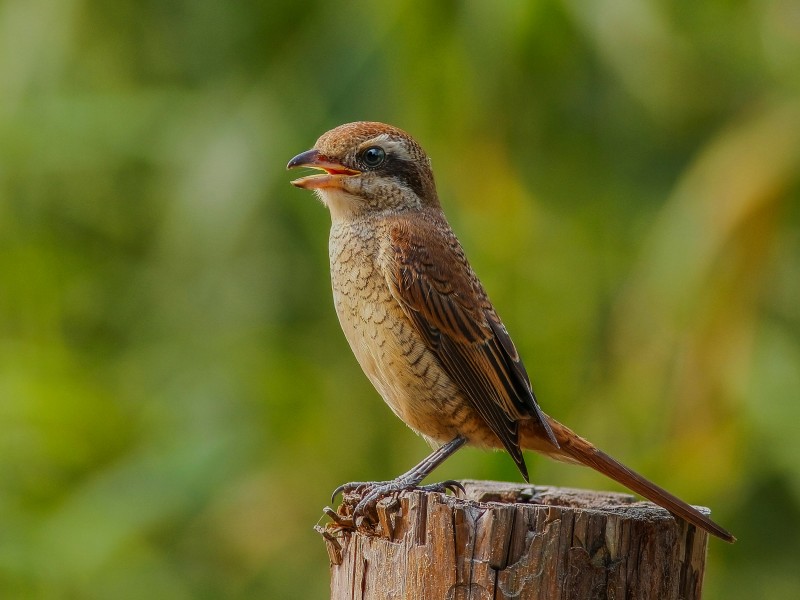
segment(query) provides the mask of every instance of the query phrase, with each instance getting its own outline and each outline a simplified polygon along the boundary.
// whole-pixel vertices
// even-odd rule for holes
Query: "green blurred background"
[[[327,554],[313,527],[336,484],[355,479],[393,477],[426,455],[427,446],[392,415],[363,377],[339,329],[330,298],[327,259],[328,214],[309,193],[291,188],[284,164],[334,125],[360,119],[388,121],[413,133],[432,157],[444,208],[524,357],[545,410],[691,502],[712,506],[716,518],[740,537],[734,546],[711,540],[705,598],[800,598],[800,64],[800,4],[791,0],[668,2],[609,0],[425,2],[4,0],[0,5],[0,598],[327,598]],[[520,480],[511,460],[503,455],[465,449],[440,469],[437,476]],[[534,482],[618,490],[599,475],[528,456]]]

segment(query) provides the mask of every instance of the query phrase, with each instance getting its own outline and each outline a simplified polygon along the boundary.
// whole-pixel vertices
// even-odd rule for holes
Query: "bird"
[[[334,307],[345,336],[364,373],[394,413],[435,449],[423,461],[394,480],[383,482],[356,482],[338,487],[334,493],[361,489],[364,493],[353,514],[364,514],[381,497],[407,489],[454,490],[461,485],[452,481],[421,487],[422,480],[464,444],[490,449],[505,449],[526,481],[530,481],[522,450],[531,450],[556,460],[587,466],[607,476],[686,521],[730,543],[736,538],[705,514],[618,461],[547,414],[540,407],[523,361],[445,216],[440,203],[429,158],[418,142],[400,128],[377,122],[361,121],[341,125],[321,135],[312,148],[290,159],[286,169],[306,167],[319,171],[290,181],[296,187],[313,191],[330,213],[329,257]]]

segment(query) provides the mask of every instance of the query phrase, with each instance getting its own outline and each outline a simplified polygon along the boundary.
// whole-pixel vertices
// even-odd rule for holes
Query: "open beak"
[[[341,188],[340,182],[342,178],[358,174],[361,172],[346,167],[320,154],[318,150],[312,149],[295,156],[287,165],[287,169],[302,167],[307,167],[320,170],[325,172],[299,178],[291,181],[291,184],[299,188],[310,189]]]

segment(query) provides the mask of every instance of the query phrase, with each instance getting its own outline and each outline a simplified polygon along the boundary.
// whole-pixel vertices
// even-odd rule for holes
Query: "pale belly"
[[[487,445],[483,439],[485,427],[440,366],[436,357],[425,345],[393,296],[379,267],[364,252],[358,251],[364,246],[331,238],[331,269],[334,303],[342,329],[359,364],[373,385],[396,415],[431,444],[436,445],[450,441],[458,435],[463,435],[474,444]]]
[[[356,358],[365,374],[394,413],[410,427],[431,442],[444,443],[455,437],[458,432],[447,422],[452,421],[453,401],[458,395],[457,389],[436,363],[436,359],[418,338],[399,307],[393,309],[394,300],[383,296],[377,301],[373,298],[354,298],[351,289],[345,291],[334,288],[334,302],[342,329]]]

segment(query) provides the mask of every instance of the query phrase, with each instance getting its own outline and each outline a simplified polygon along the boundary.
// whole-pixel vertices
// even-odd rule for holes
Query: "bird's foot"
[[[360,518],[364,518],[375,513],[375,507],[380,499],[390,496],[396,497],[400,492],[411,490],[419,490],[429,492],[446,493],[449,489],[455,496],[460,492],[465,493],[464,487],[458,481],[452,480],[421,486],[419,481],[401,477],[395,480],[378,482],[353,482],[342,485],[335,489],[332,495],[332,502],[341,491],[345,504],[355,505],[352,511],[352,517],[354,521]]]

